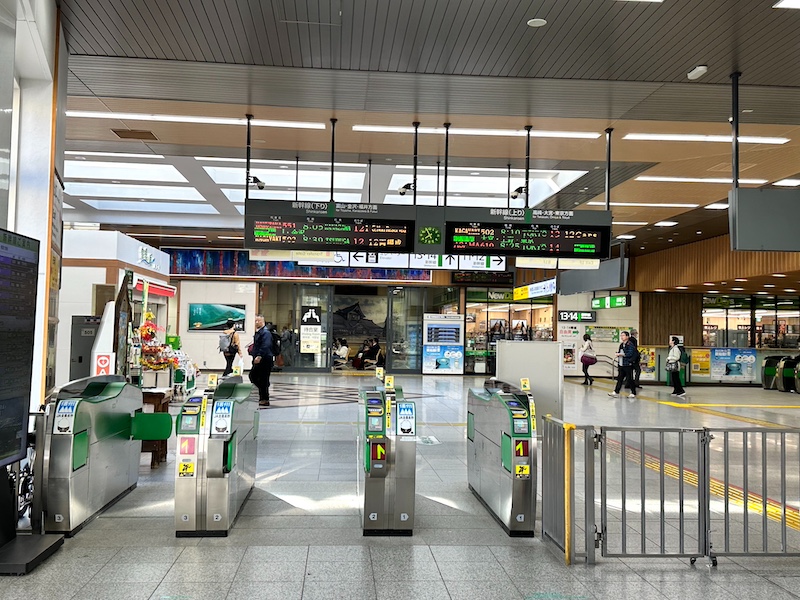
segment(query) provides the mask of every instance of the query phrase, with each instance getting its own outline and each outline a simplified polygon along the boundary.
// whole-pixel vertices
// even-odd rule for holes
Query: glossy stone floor
[[[228,538],[175,539],[173,524],[174,453],[161,469],[149,470],[149,456],[143,456],[139,487],[67,542],[55,556],[29,576],[0,579],[0,599],[69,599],[300,599],[563,599],[616,598],[696,600],[800,597],[800,558],[720,558],[716,570],[684,559],[598,559],[598,564],[565,566],[563,556],[541,539],[539,524],[535,539],[509,538],[466,488],[466,388],[483,384],[479,378],[399,376],[396,382],[418,403],[418,435],[427,437],[428,444],[418,443],[416,524],[413,538],[363,538],[356,489],[356,389],[369,381],[358,377],[275,374],[272,407],[261,412],[258,483]],[[672,406],[668,387],[647,387],[638,400],[609,398],[610,383],[599,381],[590,389],[571,380],[565,384],[565,419],[579,424],[738,427],[753,422],[800,426],[794,395],[726,387],[689,388],[688,398]]]

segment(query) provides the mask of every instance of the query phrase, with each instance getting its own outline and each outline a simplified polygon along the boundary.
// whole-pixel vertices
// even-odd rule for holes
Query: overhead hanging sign
[[[499,256],[468,255],[458,257],[459,270],[486,271],[506,271],[506,261],[505,257]]]
[[[609,296],[597,298],[593,298],[591,302],[591,308],[593,309],[614,308],[627,307],[631,306],[631,295],[625,295],[623,296]]]
[[[555,295],[556,291],[556,278],[549,279],[513,289],[513,297],[514,301],[524,300],[548,296]]]

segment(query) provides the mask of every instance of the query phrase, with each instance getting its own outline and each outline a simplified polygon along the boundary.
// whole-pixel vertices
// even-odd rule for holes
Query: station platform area
[[[564,556],[541,539],[541,526],[537,523],[535,539],[509,537],[467,488],[467,388],[483,386],[483,377],[397,376],[407,399],[417,402],[417,475],[416,526],[412,537],[363,537],[359,512],[356,457],[359,377],[274,374],[270,408],[260,411],[257,484],[227,538],[176,538],[173,525],[175,440],[171,439],[167,464],[151,471],[149,457],[143,454],[138,487],[69,540],[54,557],[26,577],[0,579],[0,598],[11,599],[273,599],[562,599],[620,598],[694,600],[769,598],[776,600],[800,597],[800,557],[760,558],[720,557],[718,568],[712,570],[699,561],[692,567],[687,559],[598,558],[597,565],[564,565]],[[747,387],[689,386],[686,398],[671,397],[669,386],[645,385],[638,398],[609,398],[614,382],[598,379],[593,386],[582,386],[578,377],[564,383],[564,420],[598,425],[691,427],[794,426],[800,425],[800,396]]]

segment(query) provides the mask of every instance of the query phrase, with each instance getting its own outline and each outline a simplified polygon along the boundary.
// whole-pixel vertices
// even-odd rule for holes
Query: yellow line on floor
[[[735,404],[713,403],[692,403],[691,406],[698,407],[725,408],[750,408],[773,409],[800,409],[800,405],[771,405],[749,404]],[[661,403],[670,405],[674,404],[677,406],[687,406],[684,404],[675,402],[663,401]]]

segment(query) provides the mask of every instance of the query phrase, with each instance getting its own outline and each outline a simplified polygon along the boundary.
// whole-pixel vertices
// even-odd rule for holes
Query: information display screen
[[[248,220],[248,236],[251,240],[254,248],[289,250],[354,251],[378,250],[388,252],[412,252],[414,244],[414,222],[402,220],[385,220],[338,217],[296,217],[278,218],[257,216]]]
[[[552,224],[532,223],[484,223],[448,222],[446,228],[445,252],[456,254],[495,254],[517,256],[579,258],[607,258],[609,253],[610,239],[610,227],[599,225]]]
[[[0,360],[3,376],[0,388],[0,467],[18,461],[27,454],[28,413],[30,401],[35,321],[39,242],[35,240],[0,229]]]

